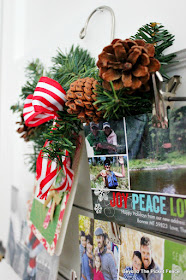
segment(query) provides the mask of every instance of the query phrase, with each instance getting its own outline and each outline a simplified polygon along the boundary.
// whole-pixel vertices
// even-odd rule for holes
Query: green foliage
[[[52,58],[53,66],[51,69],[52,78],[60,83],[65,90],[67,91],[69,88],[71,83],[80,78],[89,77],[93,77],[96,79],[98,76],[98,71],[95,63],[95,59],[91,58],[91,57],[87,50],[84,50],[78,46],[79,47],[76,47],[72,46],[69,52],[70,53],[65,54],[60,50],[58,50],[57,55],[57,56]]]
[[[84,50],[79,47],[72,46],[68,54],[64,54],[59,50],[56,56],[52,58],[53,66],[47,73],[43,65],[38,58],[27,65],[25,72],[27,79],[26,83],[22,88],[22,92],[20,96],[22,103],[18,103],[12,106],[11,109],[14,113],[19,112],[21,117],[23,112],[23,105],[25,100],[29,94],[33,94],[36,86],[41,76],[47,76],[58,81],[67,92],[72,82],[79,78],[90,76],[93,77],[97,77],[98,71],[95,64],[95,60],[91,58],[87,50]],[[47,139],[53,141],[49,146],[42,151],[47,153],[52,160],[56,160],[58,164],[62,166],[62,162],[61,157],[64,153],[65,149],[69,151],[71,157],[73,157],[78,139],[78,136],[81,129],[81,123],[76,115],[69,115],[66,110],[66,108],[61,112],[57,112],[61,119],[55,122],[58,124],[55,126],[55,130],[52,130],[53,126],[53,122],[52,120],[39,126],[34,128],[34,133],[29,136],[29,141],[33,141],[33,154],[27,155],[29,158],[30,171],[36,172],[36,162],[38,154]]]
[[[166,78],[168,78],[165,71],[164,66],[168,65],[168,64],[172,63],[172,61],[176,56],[176,54],[172,54],[164,55],[163,52],[168,48],[173,45],[174,39],[175,41],[175,36],[171,34],[168,30],[164,29],[164,25],[155,22],[151,22],[151,23],[144,25],[140,28],[138,29],[137,33],[133,36],[130,38],[135,39],[142,39],[148,43],[153,44],[155,48],[155,58],[159,60],[161,64],[160,73]]]
[[[23,105],[18,102],[17,103],[11,106],[10,109],[11,109],[13,113],[18,112],[22,112],[23,108]]]
[[[104,90],[101,86],[97,86],[97,90],[96,91],[98,94],[97,101],[94,102],[99,106],[99,110],[104,111],[104,115],[103,118],[106,119],[113,119],[115,120],[120,119],[125,116],[132,115],[141,114],[146,113],[151,111],[152,98],[152,94],[148,92],[149,93],[141,93],[137,92],[132,94],[133,95],[127,94],[127,89],[124,89],[116,91],[113,86],[112,82],[110,82],[112,89],[112,91]]]
[[[25,70],[25,72],[27,79],[26,83],[22,88],[22,93],[20,96],[23,101],[26,99],[29,94],[33,94],[36,86],[40,78],[40,77],[44,75],[44,67],[42,63],[41,63],[39,59],[37,59],[28,64],[28,65]]]
[[[50,127],[47,129],[46,133],[43,134],[44,138],[50,140],[48,141],[52,141],[48,147],[43,149],[43,152],[48,154],[51,160],[56,160],[59,166],[63,166],[61,157],[65,155],[63,151],[67,150],[72,158],[75,152],[76,146],[78,143],[78,138],[80,130],[82,129],[80,120],[79,119],[78,120],[76,115],[69,115],[64,107],[64,111],[60,112],[58,112],[60,118],[57,120],[55,125]]]

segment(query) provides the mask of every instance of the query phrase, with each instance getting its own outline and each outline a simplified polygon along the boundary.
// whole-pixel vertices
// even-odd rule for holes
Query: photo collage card
[[[175,240],[186,241],[185,235],[186,231],[186,191],[186,124],[186,106],[178,108],[171,109],[168,115],[168,128],[163,128],[159,125],[154,123],[152,114],[145,114],[133,116],[129,116],[117,121],[103,121],[97,124],[93,122],[84,126],[85,139],[87,151],[94,210],[94,217],[101,220],[110,221],[123,225],[135,227],[143,230],[148,228],[149,232],[153,232],[158,234],[163,237],[169,237]]]
[[[87,146],[87,151],[90,173],[91,188],[96,189],[122,190],[120,189],[126,190],[130,188],[130,183],[128,161],[128,152],[126,138],[126,133],[125,118],[119,121],[101,122],[97,124],[92,121],[88,126],[84,125],[86,148]]]

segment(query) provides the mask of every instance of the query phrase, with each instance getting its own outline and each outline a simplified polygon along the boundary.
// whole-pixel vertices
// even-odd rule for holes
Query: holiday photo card
[[[151,235],[141,232],[127,228],[122,227],[120,231],[121,233],[120,261],[120,272],[119,274],[121,278],[126,280],[133,279],[142,280],[151,279],[162,280],[164,263],[164,239]]]
[[[79,240],[80,262],[80,279],[89,279],[91,280],[96,279],[105,280],[103,279],[117,280],[119,276],[119,266],[120,246],[114,243],[111,237],[113,236],[112,231],[114,226],[110,224],[112,223],[96,220],[85,216],[79,215]]]
[[[121,235],[120,258],[120,267],[119,278],[122,280],[132,280],[130,279],[143,280],[151,279],[160,280],[181,280],[185,279],[186,271],[185,263],[186,255],[186,247],[182,244],[177,243],[167,240],[145,233],[131,229],[127,228],[121,227]]]

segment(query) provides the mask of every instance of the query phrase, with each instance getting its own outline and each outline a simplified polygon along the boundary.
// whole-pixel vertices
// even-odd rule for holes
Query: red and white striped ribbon
[[[36,166],[36,174],[37,172],[36,178],[38,182],[40,191],[39,192],[38,197],[41,199],[46,198],[48,192],[55,179],[57,176],[60,169],[57,168],[57,164],[56,161],[51,161],[48,156],[47,156],[43,154],[43,151],[42,148],[37,159]],[[50,142],[51,141],[46,140],[44,147],[45,147],[49,146]]]
[[[23,111],[23,115],[25,123],[27,126],[34,127],[39,125],[52,119],[56,116],[57,116],[57,111],[62,111],[64,105],[66,101],[66,93],[60,84],[56,81],[50,78],[46,77],[41,77],[36,87],[33,95],[30,95],[26,98]]]
[[[58,116],[56,111],[62,111],[64,105],[66,101],[66,93],[60,84],[56,81],[50,78],[46,77],[41,77],[36,87],[33,95],[29,95],[25,101],[23,112],[24,121],[27,126],[33,127],[38,126],[52,119],[56,120]],[[41,199],[46,198],[49,190],[54,182],[62,167],[57,167],[57,161],[51,161],[48,156],[44,155],[42,150],[41,150],[38,157],[36,165],[36,172],[37,174],[36,179],[38,180],[39,188],[39,192],[38,197]],[[73,176],[73,172],[70,168],[70,160],[68,152],[66,150],[65,154],[65,158],[63,160],[63,168],[65,176],[66,176],[62,185],[57,189],[65,191],[70,189],[72,184]],[[52,142],[47,140],[46,141],[43,147],[47,147]]]
[[[55,161],[51,161],[49,158],[42,155],[42,150],[41,150],[37,160],[36,169],[37,175],[36,179],[38,180],[39,188],[39,193],[37,197],[41,199],[46,199],[48,193],[58,174],[61,169],[61,167],[57,168],[57,164]],[[56,190],[69,191],[71,188],[73,180],[73,176],[74,174],[70,167],[70,159],[68,151],[65,151],[65,156],[63,159],[63,169],[65,177],[60,187],[54,190]],[[46,141],[44,147],[48,146],[50,141]]]
[[[65,157],[63,157],[63,169],[65,177],[62,182],[60,187],[54,189],[60,191],[61,189],[64,193],[64,191],[69,191],[71,188],[73,180],[74,173],[72,169],[70,167],[71,163],[68,151],[66,149],[65,153]]]

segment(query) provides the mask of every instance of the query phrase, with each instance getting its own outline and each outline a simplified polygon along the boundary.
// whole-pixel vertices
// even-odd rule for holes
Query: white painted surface
[[[92,18],[88,27],[88,33],[84,40],[79,40],[79,33],[90,13],[97,7],[101,5],[108,5],[114,10],[116,18],[116,26],[115,37],[124,39],[136,33],[137,29],[143,25],[151,21],[161,22],[172,33],[177,37],[173,47],[170,48],[168,52],[178,51],[182,49],[186,48],[186,37],[184,36],[185,24],[185,0],[179,0],[173,3],[167,0],[163,1],[158,0],[154,1],[143,0],[139,1],[107,0],[80,0],[76,1],[70,0],[26,0],[0,0],[0,12],[1,16],[0,27],[0,66],[0,131],[0,176],[1,180],[0,191],[0,238],[5,244],[7,240],[9,224],[10,204],[10,188],[12,184],[21,189],[32,189],[34,182],[34,176],[30,174],[26,165],[25,154],[29,153],[31,144],[25,144],[16,132],[15,122],[19,120],[18,116],[12,114],[9,107],[16,102],[20,93],[21,87],[25,83],[24,69],[28,62],[35,58],[39,58],[49,67],[51,57],[55,55],[58,47],[64,50],[69,49],[72,44],[79,44],[84,48],[89,49],[94,58],[101,52],[102,48],[110,42],[111,22],[111,18],[109,12],[98,12]]]
[[[0,264],[0,274],[2,278],[3,276],[3,279],[10,280],[21,280],[21,279],[14,271],[10,265],[6,263],[6,260],[2,260],[2,262]]]

